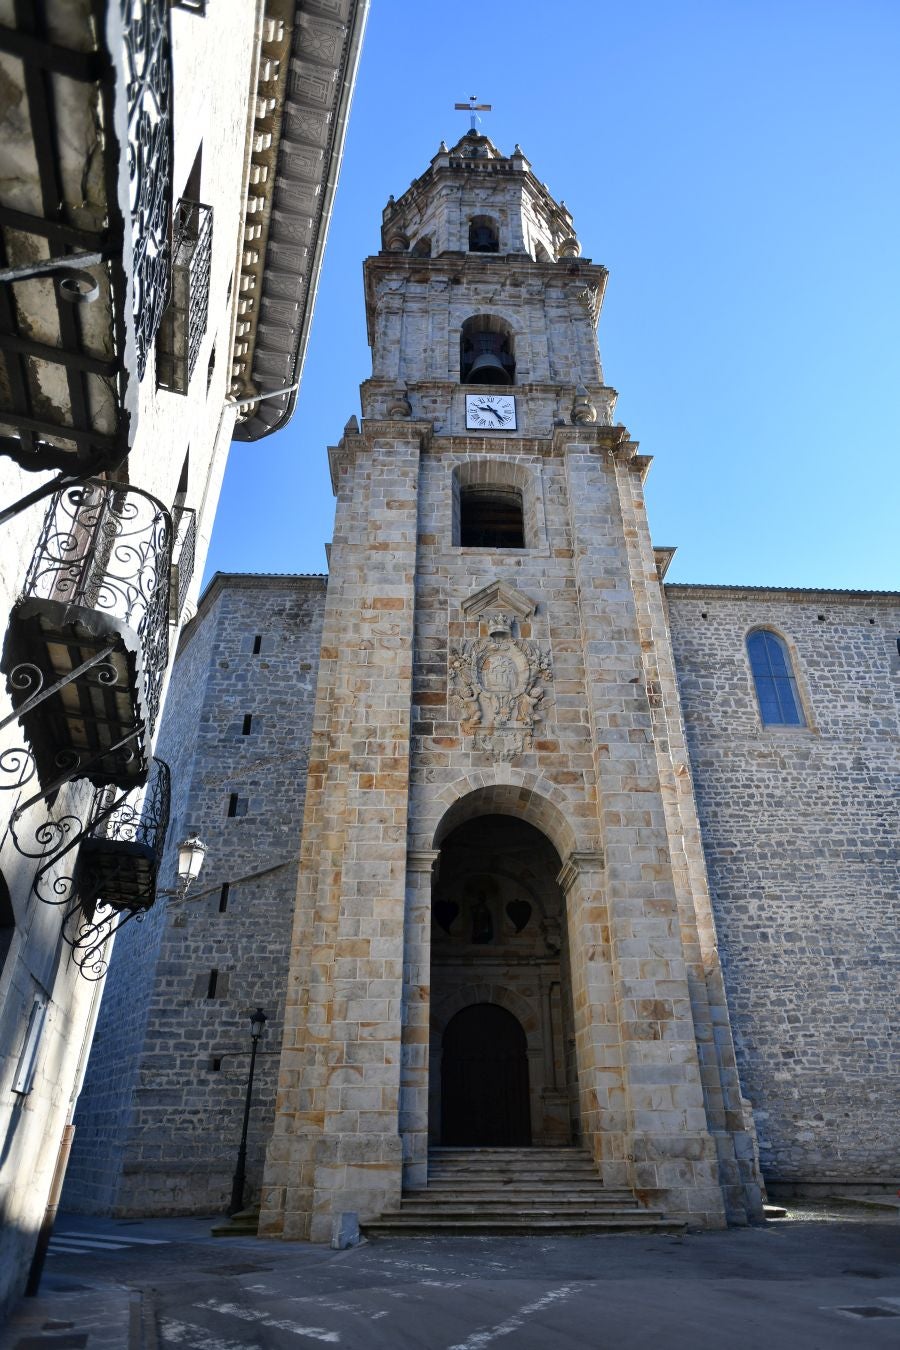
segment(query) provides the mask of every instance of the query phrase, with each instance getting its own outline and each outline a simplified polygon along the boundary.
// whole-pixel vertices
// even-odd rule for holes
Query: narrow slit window
[[[217,989],[219,973],[217,969],[211,969],[209,977],[206,998],[209,1000],[215,999]]]
[[[518,489],[471,485],[460,490],[460,545],[464,547],[481,547],[499,549],[525,547],[522,496]]]
[[[229,901],[230,883],[224,883],[221,888],[220,893],[218,909],[219,914],[227,911]]]
[[[242,725],[242,735],[247,736],[251,734],[252,724],[252,714],[244,714]]]
[[[229,794],[227,816],[229,818],[244,817],[247,813],[248,803],[248,799],[243,797],[236,793]]]
[[[261,653],[262,639],[262,635],[256,635],[253,640],[252,654],[257,655]]]
[[[759,629],[747,637],[747,647],[761,718],[763,725],[802,726],[806,724],[787,645],[779,635],[768,629]]]

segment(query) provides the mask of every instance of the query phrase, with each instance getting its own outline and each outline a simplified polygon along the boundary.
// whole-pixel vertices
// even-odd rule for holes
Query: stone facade
[[[173,670],[173,690],[159,745],[174,767],[173,840],[197,832],[209,846],[201,887],[187,902],[157,907],[140,930],[124,930],[116,948],[96,1033],[95,1047],[79,1105],[64,1202],[71,1209],[127,1215],[219,1212],[230,1194],[240,1131],[249,1056],[249,1012],[262,1005],[270,1018],[258,1056],[248,1163],[248,1201],[258,1192],[264,1148],[272,1128],[277,1052],[282,1024],[291,920],[297,869],[296,824],[302,817],[325,584],[324,577],[215,576],[184,638]],[[210,998],[210,976],[216,970],[216,988]],[[235,796],[237,815],[227,814]]]
[[[760,1191],[735,1065],[683,740],[662,596],[640,490],[647,464],[622,428],[609,426],[615,392],[603,385],[595,334],[606,271],[580,258],[572,230],[528,234],[520,222],[563,218],[518,151],[506,159],[484,138],[471,133],[433,165],[385,215],[383,251],[364,268],[374,378],[363,386],[363,430],[351,424],[331,456],[337,506],[311,753],[276,1119],[262,1198],[261,1233],[328,1240],[335,1212],[354,1209],[365,1220],[398,1206],[402,1184],[422,1185],[427,1175],[431,1018],[435,966],[431,959],[433,870],[461,826],[477,817],[512,816],[541,832],[560,861],[558,885],[565,896],[578,1128],[603,1180],[694,1222],[713,1226],[759,1213]],[[526,531],[522,548],[464,547],[457,529],[463,485],[474,481],[520,497]],[[465,327],[474,318],[514,347],[514,384],[460,386]],[[467,432],[465,396],[480,391],[516,399],[517,427],[508,435]],[[498,229],[496,252],[470,251],[472,212]],[[435,221],[431,257],[417,253],[409,221]]]
[[[763,1169],[769,1184],[779,1190],[897,1185],[897,1107],[900,1095],[897,941],[900,887],[897,811],[900,788],[897,701],[899,599],[897,595],[675,585],[666,587],[672,639],[739,1067],[745,1094],[753,1104]],[[807,724],[800,727],[762,726],[746,652],[746,634],[760,625],[778,632],[788,643]]]
[[[279,873],[271,906],[248,882],[246,907],[231,928],[218,913],[216,887],[160,929],[140,1058],[107,1120],[129,1118],[125,1153],[93,1178],[85,1169],[111,1128],[101,1117],[105,1062],[131,1046],[110,1003],[79,1121],[85,1146],[74,1167],[85,1208],[99,1192],[115,1212],[195,1212],[223,1202],[233,1161],[217,1127],[223,1109],[235,1140],[241,1084],[202,1066],[241,1048],[246,1009],[265,1002],[282,1058],[264,1060],[254,1142],[254,1193],[266,1134],[271,1134],[260,1194],[262,1234],[327,1241],[335,1215],[352,1210],[364,1221],[397,1208],[403,1187],[427,1186],[429,1145],[471,1141],[459,1116],[461,1075],[452,1027],[485,1005],[518,1025],[525,1052],[516,1141],[588,1147],[602,1182],[693,1224],[743,1223],[761,1213],[761,1166],[771,1184],[838,1186],[895,1183],[895,863],[897,596],[663,585],[670,550],[653,550],[642,495],[650,461],[612,420],[616,392],[604,384],[594,336],[606,272],[581,256],[571,219],[535,181],[519,149],[506,159],[484,137],[467,136],[385,211],[382,252],[365,264],[373,375],[362,387],[363,427],[352,418],[330,456],[337,508],[328,592],[318,579],[216,577],[178,662],[179,695],[162,734],[193,759],[181,820],[215,840],[209,871],[220,880],[293,852],[303,814],[299,859]],[[746,633],[762,625],[782,635],[793,660],[806,726],[763,727],[746,653]],[[507,324],[514,337],[514,383],[460,385],[461,331],[475,315]],[[263,714],[253,677],[263,595],[277,597],[271,634],[283,715],[263,724],[265,772],[247,761],[243,718]],[[520,503],[521,546],[463,544],[472,493]],[[516,426],[505,432],[466,429],[466,396],[478,392],[515,398]],[[497,253],[468,249],[472,218],[497,224]],[[227,1000],[205,1000],[201,982],[213,967],[231,979]],[[110,989],[129,988],[130,969],[121,955]],[[241,806],[236,818],[221,820],[225,791]],[[265,837],[246,822],[272,817]]]

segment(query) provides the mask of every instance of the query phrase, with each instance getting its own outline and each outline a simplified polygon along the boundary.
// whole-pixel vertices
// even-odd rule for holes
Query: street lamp
[[[177,867],[178,887],[162,889],[157,890],[157,896],[178,900],[184,899],[190,886],[198,877],[208,848],[198,836],[191,836],[178,843],[178,862]]]
[[[178,846],[178,878],[185,893],[191,883],[196,880],[199,875],[208,847],[196,836],[191,836],[181,841]]]
[[[251,1032],[251,1057],[245,1098],[242,1130],[236,1169],[233,1179],[232,1191],[229,1215],[233,1215],[243,1209],[244,1201],[244,1190],[246,1171],[246,1158],[248,1127],[250,1114],[256,1055],[259,1040],[268,1019],[262,1008],[258,1007],[250,1016]]]

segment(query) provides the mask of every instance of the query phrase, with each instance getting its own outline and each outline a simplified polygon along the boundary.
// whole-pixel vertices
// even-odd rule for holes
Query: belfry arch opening
[[[495,253],[499,252],[499,230],[496,222],[492,217],[484,215],[478,215],[471,218],[469,226],[469,237],[468,244],[470,252]]]
[[[511,385],[515,383],[515,340],[511,326],[504,320],[494,315],[480,314],[469,317],[463,324],[460,339],[460,383],[469,384]]]
[[[561,864],[556,848],[539,829],[518,817],[499,814],[479,814],[452,827],[442,840],[432,896],[431,947],[431,1013],[429,1063],[429,1140],[432,1145],[459,1147],[569,1146],[579,1138],[578,1096],[574,1052],[574,1029],[564,900],[557,878]]]

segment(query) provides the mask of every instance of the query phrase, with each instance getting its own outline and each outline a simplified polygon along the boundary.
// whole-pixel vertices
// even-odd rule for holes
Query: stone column
[[[602,885],[608,911],[609,957],[618,1025],[604,1034],[619,1036],[625,1103],[624,1120],[617,1111],[611,1119],[624,1125],[624,1156],[632,1186],[640,1197],[676,1216],[709,1226],[724,1225],[725,1215],[714,1144],[708,1130],[661,782],[643,668],[641,644],[622,507],[610,454],[624,434],[619,428],[588,427],[558,432],[555,439],[564,452],[591,735],[600,797],[600,829],[607,863]],[[582,1083],[583,1127],[598,1158],[612,1147],[603,1137],[598,1107]],[[594,1074],[605,1066],[584,1027],[597,1021],[576,1003],[580,1072],[583,1059]],[[580,925],[576,899],[570,898],[570,933],[578,936]],[[572,952],[586,973],[591,958],[581,939],[581,953]],[[591,998],[588,979],[584,997]]]
[[[430,950],[433,867],[439,856],[439,850],[418,850],[408,852],[404,949],[400,1103],[400,1127],[403,1155],[403,1188],[421,1188],[427,1184],[429,1121],[428,1096],[430,1021]]]

